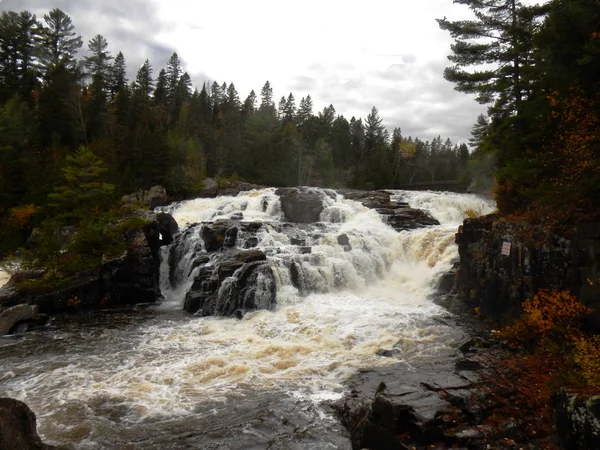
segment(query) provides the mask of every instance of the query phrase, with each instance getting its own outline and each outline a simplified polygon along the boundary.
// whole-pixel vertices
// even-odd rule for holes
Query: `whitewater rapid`
[[[277,310],[247,313],[243,319],[190,317],[180,311],[188,279],[173,287],[164,278],[169,268],[165,257],[162,284],[165,304],[140,312],[139,316],[101,315],[55,326],[48,330],[0,340],[0,355],[3,369],[0,373],[0,394],[24,400],[38,415],[40,434],[50,443],[93,449],[135,441],[158,424],[222,414],[236,403],[280,391],[289,401],[309,406],[322,423],[335,420],[319,407],[322,401],[342,397],[345,380],[362,368],[404,363],[408,371],[414,364],[454,350],[464,336],[462,330],[439,318],[449,314],[429,299],[439,278],[458,258],[453,236],[469,209],[481,214],[490,213],[494,205],[478,197],[462,194],[394,191],[393,198],[429,211],[442,225],[398,233],[384,223],[375,211],[330,192],[318,228],[295,228],[312,251],[303,255],[279,226],[283,215],[274,188],[243,193],[236,197],[191,200],[167,207],[183,230],[195,223],[242,216],[245,221],[259,221],[266,224],[258,235],[258,248],[266,252],[277,276]],[[307,288],[303,293],[290,281],[289,261],[297,263]],[[352,249],[338,245],[337,237],[345,233]],[[377,354],[394,347],[394,357],[382,357]],[[329,448],[347,448],[337,444]]]

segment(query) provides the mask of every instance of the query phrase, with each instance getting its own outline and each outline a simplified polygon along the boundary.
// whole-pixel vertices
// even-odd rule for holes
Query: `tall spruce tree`
[[[73,24],[71,18],[60,9],[56,8],[44,16],[44,23],[41,29],[40,45],[37,47],[38,51],[38,59],[41,72],[45,74],[61,65],[68,69],[72,70],[76,69],[77,63],[75,56],[83,44],[81,36],[77,35]]]

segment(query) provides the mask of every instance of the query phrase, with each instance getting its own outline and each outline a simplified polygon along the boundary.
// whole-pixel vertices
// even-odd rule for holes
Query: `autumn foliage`
[[[568,345],[573,343],[582,336],[577,321],[583,314],[590,313],[590,309],[582,304],[568,291],[555,291],[541,290],[531,299],[522,303],[523,312],[522,316],[511,325],[504,328],[496,334],[512,347],[524,347],[535,349],[553,347],[557,345]]]
[[[536,442],[539,448],[558,449],[555,439],[554,422],[550,400],[552,393],[559,387],[590,393],[600,391],[600,336],[587,336],[579,326],[581,317],[591,311],[568,291],[539,290],[537,294],[522,304],[523,313],[514,323],[495,332],[505,347],[479,356],[488,369],[482,376],[485,382],[480,389],[495,403],[494,411],[486,418],[486,424],[492,427],[500,436],[507,436],[516,442],[525,443]]]
[[[38,212],[39,208],[31,203],[24,205],[12,208],[9,211],[8,217],[6,221],[6,225],[13,229],[18,230],[27,230],[31,226],[33,218]]]

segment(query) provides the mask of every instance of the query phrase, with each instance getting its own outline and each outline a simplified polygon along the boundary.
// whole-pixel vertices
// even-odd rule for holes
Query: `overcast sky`
[[[439,135],[450,138],[455,142],[466,141],[478,114],[485,112],[485,107],[476,103],[470,96],[454,91],[453,84],[443,79],[443,69],[447,66],[451,40],[448,33],[439,29],[435,18],[462,18],[468,15],[468,9],[449,0],[372,0],[358,3],[338,0],[305,0],[299,3],[279,0],[221,0],[5,0],[0,3],[0,10],[30,10],[40,18],[55,6],[69,14],[85,43],[96,34],[101,34],[108,40],[113,56],[120,50],[125,54],[131,78],[145,59],[149,59],[156,75],[175,50],[183,62],[183,68],[191,75],[194,85],[201,88],[203,81],[234,82],[242,101],[253,88],[258,95],[265,81],[271,81],[276,101],[292,92],[298,104],[302,97],[310,93],[317,111],[330,104],[348,119],[352,117],[365,117],[375,105],[389,130],[399,126],[405,135],[429,140]]]

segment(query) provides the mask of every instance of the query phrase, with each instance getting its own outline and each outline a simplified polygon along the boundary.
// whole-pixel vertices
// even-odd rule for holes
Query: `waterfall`
[[[116,448],[137,439],[140,448],[166,448],[184,435],[195,448],[210,447],[207,442],[225,442],[216,419],[237,430],[244,439],[269,434],[249,419],[241,425],[235,421],[273,411],[274,417],[311,424],[312,435],[324,440],[310,448],[348,448],[343,445],[325,446],[335,440],[335,421],[320,405],[324,399],[340,398],[345,389],[344,381],[361,369],[402,363],[407,371],[455,350],[465,333],[446,319],[448,313],[429,299],[439,278],[458,257],[453,237],[468,208],[481,213],[491,212],[494,205],[473,195],[445,193],[393,191],[392,197],[428,211],[442,224],[398,233],[383,221],[377,212],[331,191],[317,190],[325,204],[318,224],[286,224],[275,188],[242,193],[238,196],[186,201],[166,207],[183,229],[175,244],[163,250],[161,287],[167,300],[164,306],[142,310],[135,315],[115,313],[91,317],[57,318],[49,330],[23,335],[19,340],[0,339],[3,369],[0,373],[0,393],[25,401],[38,415],[39,431],[46,442],[83,448]],[[205,253],[201,224],[213,224],[221,220],[240,223],[236,246],[264,252],[267,261],[258,261],[253,271],[235,266],[218,288],[219,307],[228,308],[233,294],[243,296],[243,304],[254,306],[242,317],[198,317],[181,312],[185,296],[202,270],[210,271],[224,252]],[[245,277],[252,277],[246,290],[240,291],[240,282]],[[210,430],[216,441],[209,441],[199,430]],[[392,357],[381,357],[382,351],[393,349]],[[271,438],[285,425],[279,421]],[[268,309],[275,291],[275,306]]]

